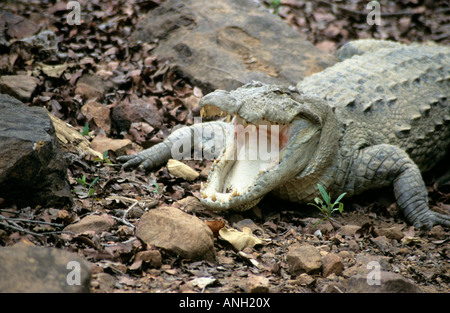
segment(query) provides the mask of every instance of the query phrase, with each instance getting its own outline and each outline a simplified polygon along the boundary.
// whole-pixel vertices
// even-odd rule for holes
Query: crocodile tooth
[[[205,187],[204,183],[202,181],[201,183],[201,189],[202,191]]]
[[[217,200],[215,192],[211,195],[211,200],[214,202]]]
[[[444,122],[446,124],[448,124],[450,121],[450,115],[446,114],[443,116]]]
[[[419,110],[422,114],[427,112],[430,111],[431,107],[429,104],[424,104],[419,106]]]
[[[435,126],[437,127],[435,128],[439,130],[440,129],[441,129],[444,123],[445,122],[441,119],[437,119],[433,121]]]
[[[233,197],[235,197],[239,195],[237,189],[238,188],[234,189],[233,193],[232,194]]]
[[[207,199],[207,195],[206,192],[202,192],[202,197],[203,199]]]
[[[367,111],[371,110],[372,106],[372,103],[370,102],[366,103],[363,105],[363,111],[365,112],[369,112]]]
[[[413,113],[410,117],[410,118],[412,121],[416,121],[420,119],[422,116],[418,111],[417,113]]]
[[[396,137],[402,138],[406,136],[410,131],[411,129],[411,125],[405,124],[401,125],[397,125],[394,129],[395,129],[395,134],[398,136]]]

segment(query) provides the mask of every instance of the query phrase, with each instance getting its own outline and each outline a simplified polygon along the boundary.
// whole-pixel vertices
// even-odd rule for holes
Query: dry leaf
[[[185,164],[179,161],[172,159],[170,159],[167,164],[168,169],[171,174],[177,177],[183,178],[187,180],[195,180],[199,175],[200,174]]]
[[[161,255],[159,251],[157,250],[152,250],[148,251],[142,251],[137,253],[135,259],[133,263],[129,268],[132,270],[136,270],[142,267],[142,263],[146,263],[150,265],[152,267],[157,268],[161,267],[162,263],[161,262]]]
[[[235,229],[227,228],[224,227],[219,230],[219,233],[222,238],[232,244],[234,248],[240,251],[248,247],[252,248],[256,245],[265,243],[264,241],[252,235],[252,231],[246,227],[243,228],[243,231],[239,231]]]
[[[196,286],[202,289],[208,286],[208,285],[212,285],[216,283],[217,281],[217,279],[215,277],[211,276],[209,277],[198,277],[194,279],[191,281],[189,282],[193,285],[191,286]]]
[[[75,65],[74,63],[69,63],[71,64],[67,64],[51,65],[41,64],[41,69],[43,73],[50,77],[57,78],[61,77],[61,76],[68,67],[71,67]]]
[[[91,145],[92,149],[98,152],[102,153],[105,151],[113,151],[117,153],[119,155],[123,155],[127,152],[125,151],[132,146],[132,142],[128,139],[113,139],[105,136],[101,134],[99,134],[92,140]]]

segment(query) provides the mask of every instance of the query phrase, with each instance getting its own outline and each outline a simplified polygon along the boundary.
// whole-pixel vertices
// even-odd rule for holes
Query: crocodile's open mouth
[[[201,200],[204,205],[215,210],[247,210],[256,204],[263,196],[300,175],[312,175],[316,166],[321,166],[324,161],[321,155],[322,151],[318,148],[324,119],[329,109],[325,101],[317,98],[305,96],[295,88],[268,85],[258,82],[252,82],[233,91],[217,90],[203,97],[199,103],[203,116],[215,116],[224,118],[229,123],[224,123],[226,144],[212,165],[208,179],[201,191]],[[331,146],[324,142],[325,147]]]
[[[254,124],[247,121],[237,114],[232,115],[214,106],[207,105],[202,108],[202,116],[216,116],[224,118],[230,123],[230,131],[227,136],[226,145],[222,150],[218,158],[213,162],[208,179],[201,192],[203,204],[213,209],[220,210],[225,209],[246,210],[255,205],[268,191],[261,187],[266,185],[265,175],[278,167],[283,156],[283,152],[289,140],[290,125],[273,123],[266,120],[262,120]]]

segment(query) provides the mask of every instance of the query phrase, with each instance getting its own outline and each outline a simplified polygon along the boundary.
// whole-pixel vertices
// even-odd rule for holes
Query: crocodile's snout
[[[212,165],[208,179],[202,190],[202,201],[205,206],[218,210],[232,209],[239,210],[245,210],[256,204],[264,195],[272,190],[279,182],[292,176],[292,165],[300,171],[302,166],[309,161],[310,155],[318,141],[321,117],[310,108],[311,103],[306,99],[300,98],[300,93],[294,88],[288,88],[277,86],[271,86],[259,83],[251,83],[231,92],[219,90],[205,96],[200,102],[202,116],[224,118],[231,124],[232,131],[227,136],[227,144],[218,158]],[[289,144],[293,133],[303,139],[295,138],[300,144]],[[287,162],[283,162],[283,158],[287,155]],[[302,99],[302,105],[297,101]]]

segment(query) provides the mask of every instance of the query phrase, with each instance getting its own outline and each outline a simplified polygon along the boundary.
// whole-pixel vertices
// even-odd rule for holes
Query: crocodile
[[[312,202],[319,194],[318,183],[335,196],[345,192],[349,197],[371,189],[393,186],[397,204],[408,222],[418,228],[430,228],[435,225],[450,226],[450,216],[429,210],[427,190],[422,175],[445,157],[450,145],[450,106],[448,102],[450,74],[450,48],[436,45],[402,44],[379,40],[361,40],[348,43],[338,50],[337,54],[342,60],[331,67],[305,78],[295,86],[281,86],[252,82],[231,91],[217,90],[204,96],[199,103],[204,116],[217,116],[219,120],[183,127],[173,132],[163,142],[137,154],[117,158],[127,168],[139,165],[148,169],[161,165],[174,155],[174,144],[188,141],[206,146],[212,137],[221,138],[213,144],[219,152],[212,165],[206,184],[202,184],[201,201],[203,205],[214,210],[247,210],[255,205],[269,192],[288,200],[301,203]],[[274,128],[274,131],[266,131],[266,142],[273,144],[278,155],[268,161],[260,159],[240,159],[236,157],[238,126],[258,133],[258,140],[264,137],[263,129]]]

